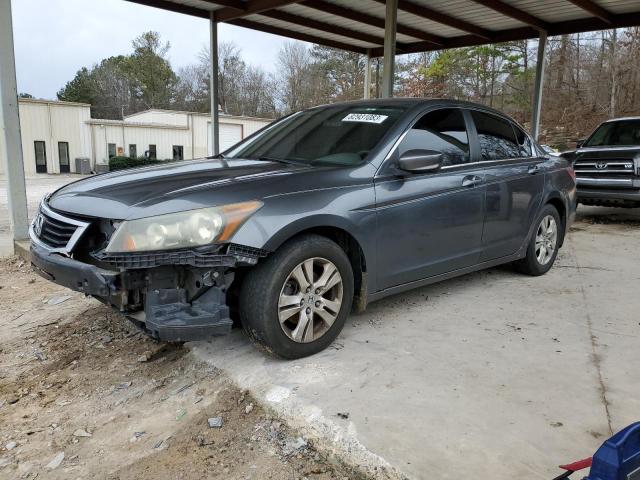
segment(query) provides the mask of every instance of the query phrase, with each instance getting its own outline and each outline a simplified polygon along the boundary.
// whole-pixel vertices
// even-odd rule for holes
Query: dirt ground
[[[84,297],[37,277],[22,260],[14,257],[0,263],[0,479],[68,479],[85,478],[114,480],[156,478],[187,479],[214,478],[237,479],[301,479],[320,480],[354,478],[354,474],[345,467],[332,464],[315,451],[313,447],[256,404],[250,396],[238,390],[215,368],[196,362],[186,347],[168,347],[148,339],[121,317],[93,299]],[[208,418],[222,417],[222,428],[209,427]]]

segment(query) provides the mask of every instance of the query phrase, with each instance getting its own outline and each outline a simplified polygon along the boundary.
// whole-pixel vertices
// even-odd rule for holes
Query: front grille
[[[599,159],[580,159],[574,165],[575,172],[578,176],[583,175],[591,176],[594,175],[606,175],[621,176],[634,175],[634,164],[633,160],[615,159],[609,159],[605,160]]]
[[[73,235],[79,227],[76,225],[64,222],[60,219],[55,219],[42,212],[40,214],[42,218],[42,225],[39,237],[46,245],[55,248],[66,248]]]
[[[31,239],[42,247],[68,254],[71,253],[77,242],[90,225],[90,223],[86,221],[60,214],[49,208],[45,200],[41,204],[38,212],[32,223],[30,230]]]

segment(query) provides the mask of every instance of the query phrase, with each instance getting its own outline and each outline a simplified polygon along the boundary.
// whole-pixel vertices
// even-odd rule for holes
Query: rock
[[[73,436],[76,437],[87,437],[87,438],[92,436],[92,434],[88,432],[84,429],[78,429],[73,432]]]
[[[40,351],[36,351],[35,350],[34,355],[38,360],[43,361],[47,360],[47,358],[46,354]]]
[[[105,335],[101,337],[101,342],[105,344],[108,343],[112,342],[113,338],[112,337],[108,335]]]
[[[60,466],[65,457],[65,453],[63,452],[59,452],[46,466],[45,468],[48,470],[52,470]]]
[[[194,402],[192,403],[196,404],[202,401],[204,397],[202,396],[197,396],[194,400]]]
[[[180,420],[186,415],[187,411],[184,409],[180,409],[176,412],[176,416],[175,419],[179,421]]]
[[[4,468],[5,467],[11,463],[11,459],[7,457],[0,457],[0,468]]]
[[[17,445],[17,442],[13,441],[9,441],[5,446],[6,450],[10,450],[14,449]]]
[[[221,417],[213,417],[208,419],[208,424],[210,428],[221,428],[223,425],[223,418]]]
[[[253,403],[249,403],[245,408],[245,414],[249,414],[253,411],[254,407]]]
[[[7,403],[10,405],[12,405],[18,402],[20,398],[19,397],[14,395],[15,396],[12,396],[7,399]]]
[[[150,360],[151,359],[153,354],[151,351],[147,350],[137,358],[137,361],[143,363],[141,362],[146,362]]]
[[[138,432],[134,432],[134,434],[130,440],[129,439],[130,443],[132,443],[136,442],[147,432],[143,431],[136,431]]]
[[[349,417],[349,413],[347,412],[339,412],[338,411],[337,416],[343,419],[348,419]]]
[[[282,447],[283,453],[287,456],[294,454],[307,447],[307,443],[302,437],[298,437],[294,439],[287,439]]]
[[[63,296],[52,297],[44,302],[48,305],[58,305],[68,300],[73,297],[70,295],[61,295]]]

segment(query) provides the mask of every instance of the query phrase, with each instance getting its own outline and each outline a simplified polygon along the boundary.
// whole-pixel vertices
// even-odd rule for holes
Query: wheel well
[[[359,311],[363,311],[366,307],[366,276],[367,268],[364,253],[358,241],[348,232],[340,228],[327,226],[325,227],[314,227],[298,232],[295,236],[307,234],[316,234],[328,238],[338,244],[348,256],[354,275],[354,308]]]
[[[562,246],[566,232],[567,219],[566,216],[566,208],[563,201],[559,198],[555,197],[548,200],[547,204],[554,206],[558,212],[563,225],[562,232],[562,236],[560,242],[560,246]]]

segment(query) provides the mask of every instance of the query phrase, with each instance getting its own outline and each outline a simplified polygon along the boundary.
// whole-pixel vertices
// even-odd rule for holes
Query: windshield
[[[601,146],[640,146],[640,119],[625,120],[603,123],[584,144],[584,146],[594,147]]]
[[[256,136],[246,140],[224,154],[225,158],[242,158],[281,161],[318,165],[340,165],[351,166],[361,164],[367,155],[405,112],[408,107],[398,106],[389,107],[377,106],[336,105],[303,111],[286,118],[269,127]]]

